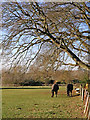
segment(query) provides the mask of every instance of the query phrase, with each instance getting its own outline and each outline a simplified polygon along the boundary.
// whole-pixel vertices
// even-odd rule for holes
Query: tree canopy
[[[89,42],[90,36],[88,35],[89,33],[90,25],[89,20],[90,22],[90,6],[89,2],[59,2],[45,2],[47,3],[41,2],[3,2],[2,5],[2,22],[3,38],[2,42],[4,43],[2,44],[3,50],[3,55],[7,56],[9,62],[12,63],[18,64],[22,63],[28,66],[27,67],[33,62],[32,61],[39,57],[40,59],[37,60],[43,60],[41,59],[43,58],[38,55],[40,52],[41,56],[47,56],[45,57],[49,61],[48,65],[53,64],[53,66],[57,68],[57,66],[65,65],[78,66],[87,70],[89,70],[90,68],[88,57],[90,53],[89,48],[90,47]],[[72,62],[71,60],[70,62],[70,58],[74,61]]]

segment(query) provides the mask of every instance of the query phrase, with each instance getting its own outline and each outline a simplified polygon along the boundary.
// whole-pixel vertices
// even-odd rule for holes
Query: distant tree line
[[[43,70],[41,71],[39,68],[35,67],[34,66],[29,69],[30,70],[25,73],[23,72],[25,68],[21,66],[19,66],[17,67],[12,69],[12,71],[3,69],[2,72],[2,85],[14,85],[27,86],[31,85],[29,86],[35,86],[46,85],[53,84],[54,79],[55,80],[59,83],[57,84],[66,84],[71,81],[74,83],[86,83],[84,82],[88,81],[89,77],[88,79],[89,73],[87,71],[83,70],[76,70],[72,71],[71,69],[71,71],[63,70],[59,70],[55,71],[51,70],[47,71]]]

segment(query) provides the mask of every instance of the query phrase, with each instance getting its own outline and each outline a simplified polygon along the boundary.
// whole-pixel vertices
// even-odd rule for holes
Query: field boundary
[[[86,89],[82,88],[81,93],[82,100],[83,102],[85,107],[84,108],[84,113],[87,119],[89,120],[90,118],[90,94]]]

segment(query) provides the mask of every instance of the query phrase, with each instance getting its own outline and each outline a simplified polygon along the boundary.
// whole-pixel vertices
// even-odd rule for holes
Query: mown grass
[[[62,86],[64,87],[60,87],[57,99],[56,97],[51,98],[51,91],[50,87],[47,87],[48,89],[29,89],[3,89],[2,92],[2,117],[5,118],[84,118],[83,109],[83,102],[81,101],[81,97],[79,96],[67,97],[66,92],[66,87]]]

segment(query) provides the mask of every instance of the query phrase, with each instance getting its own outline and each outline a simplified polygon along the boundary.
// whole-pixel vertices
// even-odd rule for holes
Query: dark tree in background
[[[35,59],[41,60],[41,64],[45,54],[48,61],[48,66],[53,66],[54,69],[57,69],[59,66],[64,65],[79,66],[84,69],[89,70],[90,68],[88,57],[90,53],[89,48],[90,47],[89,42],[90,36],[88,36],[89,32],[90,24],[90,3],[88,2],[69,2],[65,3],[59,2],[46,2],[48,3],[41,2],[43,3],[35,2],[3,2],[2,5],[2,21],[3,41],[2,39],[3,54],[7,57],[4,59],[9,61],[7,62],[12,64],[10,65],[27,65],[27,67],[29,67],[33,60],[37,60]],[[43,58],[41,59],[37,59],[39,57]],[[39,54],[40,52],[41,56]]]

